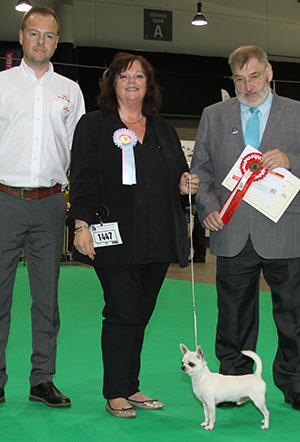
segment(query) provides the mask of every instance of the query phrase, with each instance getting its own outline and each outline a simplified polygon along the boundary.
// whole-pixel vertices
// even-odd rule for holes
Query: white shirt
[[[70,160],[70,152],[74,130],[79,119],[85,111],[83,95],[78,85],[73,81],[54,72],[52,64],[49,62],[49,69],[41,78],[37,79],[33,70],[22,60],[21,65],[0,73],[0,183],[16,187],[53,187],[57,182],[65,186],[68,181],[66,175]]]

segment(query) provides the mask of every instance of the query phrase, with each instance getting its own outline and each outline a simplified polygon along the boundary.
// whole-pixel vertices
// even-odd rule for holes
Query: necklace
[[[128,122],[121,118],[122,121],[126,124],[136,124],[140,122],[144,117],[143,114],[137,121],[133,122]]]

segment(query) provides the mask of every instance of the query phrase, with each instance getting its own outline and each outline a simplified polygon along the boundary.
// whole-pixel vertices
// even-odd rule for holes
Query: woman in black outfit
[[[158,294],[170,263],[176,262],[185,267],[188,262],[188,244],[186,223],[180,200],[180,194],[196,193],[200,182],[196,175],[189,175],[188,169],[178,136],[173,127],[157,115],[161,98],[159,89],[154,80],[153,67],[141,56],[119,53],[114,58],[105,76],[100,82],[101,92],[98,101],[100,110],[83,115],[75,132],[72,151],[69,224],[75,227],[74,258],[94,266],[104,291],[105,305],[103,312],[102,347],[104,370],[103,394],[107,400],[106,408],[113,415],[119,417],[136,417],[136,410],[131,406],[149,409],[160,409],[164,404],[145,395],[139,389],[140,355],[146,326],[153,312]],[[94,247],[89,225],[100,222],[104,222],[101,231],[96,230],[95,237],[101,247]],[[117,239],[117,228],[122,240]]]

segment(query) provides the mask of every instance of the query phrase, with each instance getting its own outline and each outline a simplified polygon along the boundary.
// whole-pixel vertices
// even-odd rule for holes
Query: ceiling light
[[[202,13],[201,10],[202,10],[202,6],[201,2],[198,2],[197,7],[197,13],[194,17],[191,23],[196,26],[202,26],[207,25],[208,22],[207,21],[205,17]]]
[[[21,0],[16,4],[15,9],[20,12],[25,12],[29,11],[32,7],[30,1],[25,0]]]

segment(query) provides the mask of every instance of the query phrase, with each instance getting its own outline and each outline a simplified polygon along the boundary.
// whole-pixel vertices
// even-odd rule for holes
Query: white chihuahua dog
[[[256,407],[260,410],[264,417],[261,428],[264,430],[269,428],[269,412],[265,404],[265,399],[266,385],[261,376],[262,370],[262,365],[260,357],[254,351],[242,351],[243,354],[253,359],[256,364],[256,372],[253,374],[234,376],[210,372],[207,366],[201,346],[198,346],[197,350],[193,352],[188,349],[184,344],[180,344],[180,348],[184,356],[183,357],[181,370],[191,376],[193,391],[198,399],[203,403],[205,420],[201,425],[207,430],[213,430],[216,417],[216,404],[227,401],[236,402],[239,406],[251,398]]]

